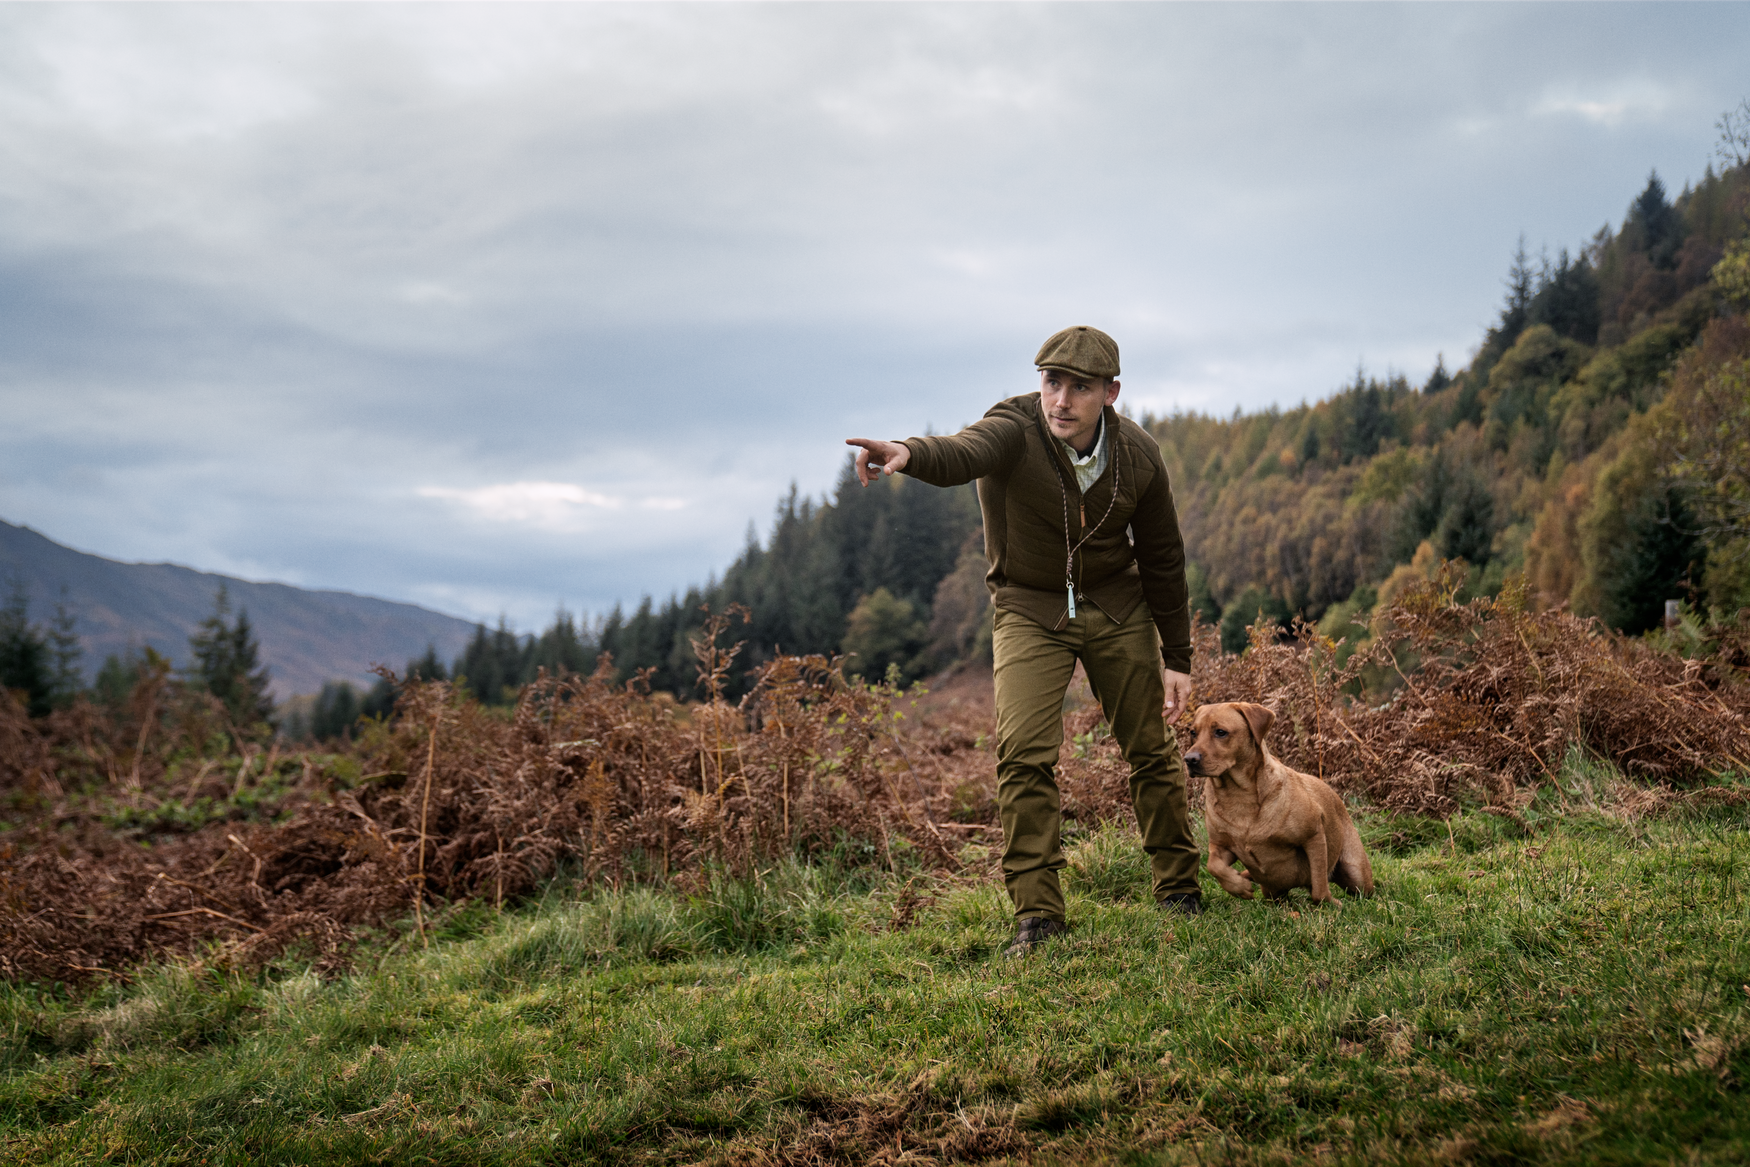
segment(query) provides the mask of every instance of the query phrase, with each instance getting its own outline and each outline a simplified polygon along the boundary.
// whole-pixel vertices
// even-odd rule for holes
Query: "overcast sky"
[[[997,399],[1035,387],[1030,358],[1046,334],[1073,322],[1104,327],[1119,339],[1132,411],[1252,409],[1327,396],[1361,364],[1422,380],[1439,354],[1461,365],[1495,314],[1514,243],[1576,247],[1621,214],[1655,167],[1675,193],[1711,160],[1717,117],[1750,93],[1750,5],[822,5],[0,6],[0,516],[87,551],[400,599],[533,630],[561,604],[590,613],[697,582],[726,565],[792,481],[818,497],[842,468],[845,436],[953,431]]]

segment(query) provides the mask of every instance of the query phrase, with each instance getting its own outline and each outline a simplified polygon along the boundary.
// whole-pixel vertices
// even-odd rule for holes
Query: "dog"
[[[1292,769],[1272,756],[1264,743],[1275,715],[1262,705],[1244,702],[1206,705],[1198,710],[1193,725],[1197,739],[1184,757],[1190,773],[1204,776],[1209,871],[1229,894],[1250,900],[1255,881],[1273,901],[1283,899],[1291,888],[1308,887],[1315,903],[1330,902],[1332,880],[1350,894],[1371,895],[1374,887],[1371,865],[1356,828],[1341,798],[1321,779]],[[1236,858],[1245,865],[1243,875],[1232,866]]]

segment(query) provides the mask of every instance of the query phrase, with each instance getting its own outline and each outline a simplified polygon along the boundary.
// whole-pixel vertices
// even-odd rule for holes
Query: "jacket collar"
[[[1075,482],[1074,465],[1069,459],[1065,451],[1065,445],[1052,434],[1047,426],[1038,393],[1029,396],[1036,426],[1046,447],[1054,457],[1055,463],[1063,472],[1068,474],[1070,482]],[[1103,407],[1102,414],[1103,436],[1108,443],[1107,452],[1109,459],[1116,459],[1118,452],[1117,447],[1120,417],[1114,407],[1108,405]]]

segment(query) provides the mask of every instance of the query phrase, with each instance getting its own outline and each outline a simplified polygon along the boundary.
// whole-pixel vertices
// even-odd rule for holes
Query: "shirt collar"
[[[1058,439],[1063,447],[1072,465],[1077,466],[1084,466],[1089,464],[1101,454],[1104,438],[1104,417],[1103,411],[1098,423],[1096,440],[1085,456],[1079,454],[1068,442]]]

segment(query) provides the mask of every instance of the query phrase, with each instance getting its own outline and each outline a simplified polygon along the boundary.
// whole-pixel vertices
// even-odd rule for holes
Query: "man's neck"
[[[1087,458],[1097,446],[1103,431],[1103,415],[1097,423],[1089,437],[1085,448],[1072,443],[1068,443],[1075,451],[1078,458]]]

